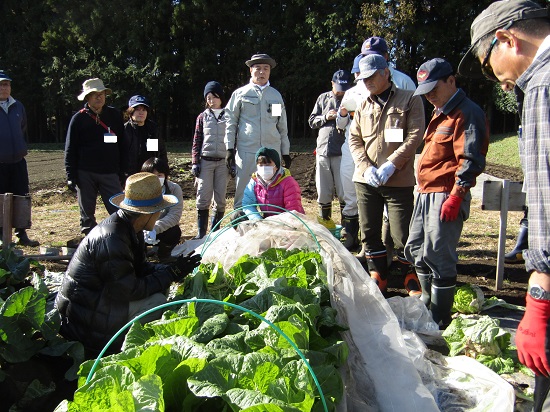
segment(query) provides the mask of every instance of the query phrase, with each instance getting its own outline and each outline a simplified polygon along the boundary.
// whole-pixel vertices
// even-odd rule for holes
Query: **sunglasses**
[[[498,78],[496,77],[492,68],[489,63],[490,56],[494,47],[497,42],[496,34],[491,43],[484,59],[482,63],[481,68],[482,73],[488,80],[498,82]],[[514,21],[511,21],[505,25],[501,30],[507,30],[513,25]]]

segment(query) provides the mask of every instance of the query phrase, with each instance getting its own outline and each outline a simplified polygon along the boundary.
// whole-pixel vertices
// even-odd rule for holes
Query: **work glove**
[[[462,198],[454,195],[450,195],[443,203],[441,209],[440,215],[440,219],[442,222],[453,221],[457,219],[460,210],[460,206],[462,202]]]
[[[229,170],[231,170],[235,165],[235,150],[233,149],[227,149],[226,156],[226,165]]]
[[[201,168],[199,164],[193,164],[192,166],[191,173],[192,173],[194,177],[198,178],[200,174]]]
[[[151,230],[153,231],[144,231],[144,237],[145,243],[149,244],[150,245],[155,245],[159,243],[159,241],[156,237],[156,230]]]
[[[396,169],[395,165],[390,161],[387,161],[381,165],[378,169],[376,173],[379,179],[380,183],[380,185],[385,185],[391,176],[392,176]]]
[[[194,254],[193,256],[194,251],[192,251],[186,255],[180,255],[175,262],[170,268],[173,274],[175,282],[181,280],[193,271],[193,269],[199,266],[202,258],[201,254]]]
[[[289,169],[291,165],[292,160],[290,155],[282,155],[284,163],[284,167],[287,169]]]
[[[77,183],[75,181],[69,180],[67,182],[67,186],[70,191],[74,193],[78,192],[77,191]]]
[[[366,183],[376,188],[380,186],[380,182],[379,178],[377,174],[377,168],[373,166],[369,166],[371,167],[367,168],[363,175],[364,179],[365,179]]]
[[[550,365],[548,361],[546,343],[548,331],[548,324],[550,316],[550,301],[535,299],[528,294],[526,297],[526,307],[524,315],[517,329],[515,340],[519,362],[531,369],[536,375],[550,376]]]

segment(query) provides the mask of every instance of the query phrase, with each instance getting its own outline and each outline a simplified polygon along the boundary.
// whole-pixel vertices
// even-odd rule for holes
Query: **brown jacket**
[[[384,186],[399,187],[415,186],[414,163],[416,150],[421,143],[425,127],[425,121],[423,104],[420,96],[414,96],[412,91],[397,89],[393,83],[387,103],[382,107],[370,97],[365,100],[356,112],[350,128],[349,143],[351,152],[355,165],[353,181],[365,183],[363,175],[369,166],[379,167],[388,160],[395,164],[396,170]],[[385,140],[386,129],[396,128],[403,130],[403,142],[389,142]]]

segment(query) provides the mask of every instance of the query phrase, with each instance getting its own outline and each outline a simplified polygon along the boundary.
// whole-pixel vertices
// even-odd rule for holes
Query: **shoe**
[[[404,284],[405,288],[409,295],[410,296],[421,297],[422,295],[422,291],[420,283],[418,278],[416,274],[414,273],[410,273],[405,276]]]
[[[22,245],[20,246],[35,247],[40,245],[39,241],[29,239],[25,229],[16,229],[17,244]]]

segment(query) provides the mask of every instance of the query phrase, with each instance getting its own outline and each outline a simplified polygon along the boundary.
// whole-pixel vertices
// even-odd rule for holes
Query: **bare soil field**
[[[76,197],[66,189],[62,151],[39,151],[30,153],[27,157],[31,190],[33,198],[33,227],[28,231],[31,237],[40,241],[43,246],[63,247],[79,241],[79,215]],[[460,261],[458,267],[458,283],[474,283],[481,287],[486,296],[496,296],[514,304],[525,305],[524,297],[528,278],[523,265],[505,265],[504,274],[504,285],[502,290],[494,291],[498,240],[499,212],[482,211],[479,200],[473,200],[470,220],[466,222],[459,248]],[[182,241],[193,237],[196,232],[196,220],[194,179],[190,172],[190,154],[170,153],[169,158],[172,170],[171,179],[182,186],[184,199],[184,212],[180,224],[183,234]],[[291,168],[291,172],[301,186],[304,206],[308,216],[315,218],[317,211],[315,180],[315,159],[311,153],[292,153],[293,160]],[[521,169],[489,164],[485,172],[496,177],[519,181],[523,179]],[[506,248],[508,251],[513,247],[520,220],[523,214],[519,212],[509,212]],[[394,275],[390,280],[389,295],[404,295],[402,280],[399,275]],[[56,271],[64,271],[67,263],[43,261],[47,268]],[[106,216],[106,212],[99,199],[97,210],[98,220]],[[338,204],[333,202],[333,218],[338,224],[340,219]],[[26,255],[39,254],[39,248],[23,248]],[[231,199],[234,192],[234,182],[230,180],[227,199]],[[232,205],[232,200],[228,200],[228,213]]]

